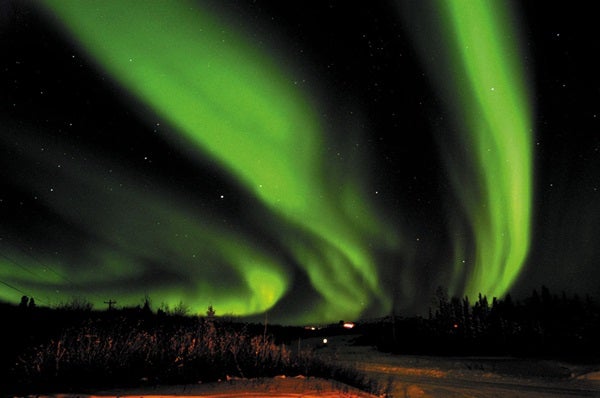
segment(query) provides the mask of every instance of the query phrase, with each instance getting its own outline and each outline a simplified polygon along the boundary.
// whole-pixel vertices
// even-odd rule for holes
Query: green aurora
[[[375,301],[388,310],[392,299],[382,289],[372,250],[372,241],[383,242],[383,246],[392,248],[398,245],[394,231],[380,221],[361,191],[360,175],[353,181],[351,168],[337,171],[327,167],[322,151],[326,133],[319,125],[317,113],[304,92],[295,87],[286,70],[278,66],[274,59],[256,49],[217,18],[199,10],[192,2],[171,2],[105,1],[92,3],[73,1],[47,1],[46,5],[99,65],[140,101],[172,126],[180,135],[171,138],[183,146],[193,145],[198,157],[209,157],[215,160],[243,186],[296,231],[281,238],[324,300],[318,307],[311,310],[310,318],[325,319],[342,316],[357,317]],[[260,263],[240,254],[237,259],[250,264],[239,265],[254,296],[251,301],[239,296],[234,307],[213,297],[212,303],[224,313],[247,315],[267,310],[277,302],[288,283],[285,274],[264,269]],[[211,238],[225,248],[237,251],[236,246],[223,239]],[[190,302],[195,308],[208,301],[204,298]],[[264,275],[274,286],[266,287]]]
[[[114,293],[120,304],[138,304],[145,294],[172,307],[183,301],[200,314],[211,303],[220,314],[257,315],[274,308],[289,292],[295,277],[293,269],[300,268],[318,297],[303,313],[293,313],[286,321],[298,323],[357,318],[374,307],[382,315],[393,309],[395,287],[412,281],[390,281],[390,275],[404,275],[378,263],[378,255],[384,251],[389,257],[411,257],[403,231],[381,215],[403,209],[379,209],[366,193],[366,160],[348,150],[342,163],[329,160],[325,148],[333,137],[320,120],[317,91],[295,85],[289,55],[263,49],[223,16],[186,1],[170,2],[44,0],[46,17],[55,22],[104,71],[131,97],[131,106],[167,123],[164,137],[201,164],[206,158],[215,163],[253,198],[248,210],[269,236],[277,236],[276,249],[251,234],[222,223],[207,210],[182,195],[162,187],[146,188],[135,174],[92,152],[85,166],[75,162],[58,171],[62,183],[48,190],[49,175],[38,175],[25,181],[54,212],[82,230],[93,230],[98,240],[66,258],[40,256],[38,261],[5,247],[0,278],[12,286],[0,286],[0,297],[15,303],[21,295],[12,285],[56,299],[56,291],[63,300],[85,295],[93,285],[94,297],[86,297],[98,307]],[[455,222],[456,251],[451,278],[454,292],[500,296],[513,284],[528,253],[532,174],[528,104],[508,15],[499,3],[435,2],[442,11],[438,28],[443,35],[447,63],[425,65],[433,71],[439,91],[446,97],[464,147],[440,147],[468,225]],[[45,141],[46,153],[35,152],[36,142],[14,126],[8,130],[30,148],[25,162],[52,166],[48,153],[65,151],[59,144]],[[42,269],[41,262],[54,272],[46,272],[43,281],[20,264]],[[422,39],[414,41],[424,48],[436,48]],[[108,181],[104,169],[114,170]]]
[[[449,1],[428,2],[424,25],[428,34],[413,27],[413,32],[424,60],[423,65],[429,70],[451,116],[453,127],[439,127],[440,147],[452,185],[468,221],[467,226],[451,217],[450,222],[455,240],[454,270],[451,289],[453,294],[465,294],[474,298],[480,293],[495,297],[502,297],[516,280],[527,257],[531,239],[530,234],[533,177],[531,112],[526,88],[524,72],[519,62],[521,58],[517,20],[506,2],[469,1],[463,0]],[[451,144],[456,134],[460,137],[458,146]],[[467,244],[469,234],[473,236],[472,247]]]
[[[28,139],[25,133],[14,128],[14,133],[4,137],[19,140],[26,153],[35,155],[25,158],[22,167],[37,163],[45,173],[35,172],[28,173],[25,181],[55,212],[81,230],[94,230],[95,240],[79,250],[73,259],[73,263],[85,263],[88,267],[71,267],[50,256],[39,261],[49,266],[43,269],[45,277],[32,279],[26,268],[19,268],[18,264],[31,264],[32,260],[17,250],[8,257],[17,260],[3,265],[1,277],[31,291],[46,292],[37,297],[53,296],[53,290],[59,289],[65,301],[94,292],[94,297],[85,297],[99,306],[104,297],[118,296],[120,302],[134,304],[139,302],[146,288],[151,298],[158,297],[173,309],[180,301],[201,309],[212,303],[231,314],[260,313],[270,308],[285,292],[289,283],[288,270],[277,257],[267,252],[260,242],[252,241],[222,223],[183,196],[158,186],[146,187],[139,177],[116,165],[91,153],[86,154],[87,162],[64,159],[58,172],[52,161],[54,153],[65,153],[65,147],[44,141],[44,152],[35,151],[35,145],[41,141]],[[152,270],[155,266],[162,275],[153,283]],[[47,180],[59,181],[48,190]],[[69,275],[70,283],[65,283],[64,275]],[[14,296],[18,292],[8,290]]]

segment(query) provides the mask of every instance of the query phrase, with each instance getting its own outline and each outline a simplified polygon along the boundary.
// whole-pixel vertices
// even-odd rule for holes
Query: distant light
[[[346,329],[350,329],[354,328],[355,324],[352,322],[345,322],[344,321],[343,326]]]
[[[326,338],[323,339],[323,344],[327,344],[328,343],[328,339]]]

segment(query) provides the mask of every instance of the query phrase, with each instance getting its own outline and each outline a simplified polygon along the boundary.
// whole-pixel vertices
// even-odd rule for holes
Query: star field
[[[1,5],[0,120],[0,299],[17,303],[22,295],[34,296],[40,305],[54,305],[82,296],[101,309],[109,298],[123,305],[138,305],[149,295],[156,306],[184,303],[200,314],[211,304],[220,313],[260,318],[266,310],[274,321],[297,323],[333,321],[397,313],[425,313],[437,285],[459,295],[526,293],[540,285],[582,294],[599,294],[600,156],[598,63],[595,59],[597,28],[590,11],[556,3],[542,8],[510,1],[492,9],[469,7],[466,13],[457,0],[448,7],[434,0],[416,4],[403,1],[351,6],[333,1],[304,3],[261,1],[136,3],[103,2],[102,7],[88,7],[86,3],[47,1],[33,5],[9,0]]]

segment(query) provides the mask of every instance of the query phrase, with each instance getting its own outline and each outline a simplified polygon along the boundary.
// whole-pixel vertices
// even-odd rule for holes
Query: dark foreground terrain
[[[481,297],[471,306],[469,299],[447,298],[441,290],[437,294],[438,306],[427,318],[391,316],[377,319],[321,325],[288,326],[254,323],[235,318],[218,318],[210,310],[205,317],[151,310],[149,305],[100,311],[80,302],[56,308],[0,304],[0,317],[4,322],[4,337],[0,343],[0,390],[3,396],[74,394],[130,395],[127,391],[141,391],[142,396],[165,390],[194,395],[217,394],[226,387],[250,392],[258,390],[306,394],[325,391],[394,396],[489,396],[600,396],[598,383],[600,366],[600,312],[594,299],[551,295],[546,288],[521,302],[513,302],[510,297],[500,300]],[[116,388],[125,393],[111,393]]]
[[[577,365],[551,360],[504,358],[408,356],[382,353],[371,347],[354,345],[357,335],[342,334],[328,336],[328,344],[323,346],[321,337],[304,339],[302,345],[321,347],[315,352],[328,361],[334,361],[344,366],[354,366],[379,385],[379,392],[371,394],[330,379],[315,378],[298,375],[293,377],[282,375],[270,378],[245,379],[235,378],[212,383],[179,385],[161,385],[130,388],[95,390],[93,396],[113,397],[134,396],[156,397],[184,396],[209,398],[248,397],[301,397],[306,398],[319,397],[372,398],[377,396],[396,397],[482,398],[519,397],[537,398],[548,397],[600,397],[600,365]],[[80,392],[67,394],[50,394],[51,396],[64,398],[87,397]]]

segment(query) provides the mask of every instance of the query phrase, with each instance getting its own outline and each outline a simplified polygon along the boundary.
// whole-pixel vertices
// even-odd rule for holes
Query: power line
[[[34,276],[39,278],[39,275],[35,274],[35,273],[24,266],[18,263],[1,252],[0,255],[1,256],[13,264],[29,273]],[[29,293],[25,292],[22,290],[4,281],[0,280],[0,284],[1,283],[10,288],[21,293],[22,294],[30,297],[34,296]],[[37,300],[41,303],[45,303],[44,301],[39,299]]]
[[[16,248],[35,262],[40,265],[43,269],[51,272],[69,284],[75,289],[85,291],[85,287],[73,281],[64,275],[60,273],[54,269],[50,266],[44,263],[37,258],[30,252],[26,250],[22,247],[24,245],[15,245]],[[2,254],[2,256],[21,268],[38,278],[47,280],[46,276],[43,277],[26,268],[26,267],[7,257],[6,255]],[[97,299],[97,300],[101,301],[104,299],[99,296],[91,292],[86,292],[86,294],[90,295]]]
[[[1,283],[10,288],[16,291],[17,291],[25,296],[31,297],[35,297],[34,296],[4,281],[0,280],[0,284]],[[39,302],[42,303],[46,303],[42,300],[38,299]]]
[[[14,265],[22,269],[30,274],[36,278],[43,280],[48,280],[46,275],[42,275],[34,272],[27,267],[21,264],[13,259],[2,253],[0,253],[1,258],[2,257]],[[20,247],[17,248],[32,259],[45,269],[48,269],[54,273],[68,283],[76,287],[75,283],[67,278],[63,276],[56,271],[45,265],[31,254],[27,252]],[[35,296],[25,292],[5,282],[1,282],[4,284],[26,295],[30,296],[35,297]],[[39,303],[45,303],[45,301],[38,299]]]
[[[18,263],[4,254],[2,253],[0,253],[0,257],[1,256],[13,264],[29,273],[34,276],[40,278],[40,276],[36,274],[32,271],[24,266]]]

